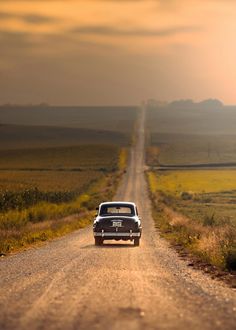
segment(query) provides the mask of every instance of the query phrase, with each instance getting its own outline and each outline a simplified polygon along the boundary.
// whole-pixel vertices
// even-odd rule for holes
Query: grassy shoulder
[[[41,187],[49,189],[49,196],[60,197],[51,203],[50,200],[43,201],[39,199],[33,200],[32,205],[22,203],[23,196],[31,202],[33,190],[28,190],[29,194],[23,195],[24,191],[22,192],[18,176],[14,183],[18,188],[17,194],[10,195],[12,199],[12,203],[7,210],[1,210],[0,215],[0,254],[5,254],[19,250],[28,246],[52,239],[61,236],[78,229],[84,227],[92,222],[94,215],[94,211],[98,204],[103,201],[112,199],[125,169],[127,160],[127,150],[121,148],[116,157],[117,164],[116,168],[112,167],[108,163],[106,168],[91,172],[85,170],[80,172],[41,172],[47,175],[37,181],[37,189]],[[32,171],[27,174],[29,175],[21,182],[25,183],[38,172]],[[63,191],[69,199],[66,202],[62,199],[60,181],[64,189]],[[111,162],[114,163],[114,159],[111,156]],[[58,180],[58,173],[62,179]],[[4,187],[4,180],[0,181]],[[80,183],[75,181],[80,179]],[[66,181],[66,175],[69,175]],[[4,194],[3,198],[7,198]],[[2,204],[6,206],[6,202]],[[9,188],[9,182],[7,184]]]
[[[236,191],[234,191],[236,179],[236,171],[223,171],[191,171],[155,172],[151,171],[147,173],[147,179],[149,186],[153,209],[153,214],[156,224],[163,236],[172,242],[181,246],[204,261],[224,270],[235,270],[236,266],[236,220],[235,216],[236,206]]]

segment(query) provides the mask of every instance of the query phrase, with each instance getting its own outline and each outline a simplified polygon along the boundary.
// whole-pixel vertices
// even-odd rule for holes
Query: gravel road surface
[[[26,251],[0,260],[0,329],[129,329],[236,329],[236,294],[234,290],[202,273],[187,266],[187,262],[180,259],[176,253],[165,240],[161,239],[155,229],[143,170],[144,166],[143,156],[144,148],[144,127],[145,115],[143,110],[140,119],[136,143],[131,152],[130,165],[115,199],[133,201],[137,203],[143,224],[143,234],[140,247],[134,247],[133,243],[117,242],[110,241],[99,247],[95,247],[91,226],[37,248],[33,248]]]

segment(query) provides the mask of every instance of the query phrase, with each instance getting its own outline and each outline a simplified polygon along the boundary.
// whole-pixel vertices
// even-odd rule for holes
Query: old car
[[[141,223],[135,203],[129,202],[105,202],[101,203],[97,209],[98,212],[94,221],[93,228],[93,232],[95,240],[95,245],[102,245],[104,240],[128,240],[133,241],[135,246],[139,246],[142,230]]]

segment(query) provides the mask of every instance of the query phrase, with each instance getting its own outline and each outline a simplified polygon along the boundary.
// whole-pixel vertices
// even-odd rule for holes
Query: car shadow
[[[134,244],[130,243],[132,244],[126,244],[128,243],[123,244],[115,243],[103,243],[102,245],[98,246],[94,245],[96,244],[91,244],[81,247],[81,249],[86,249],[107,248],[105,249],[110,248],[133,248],[135,247]]]

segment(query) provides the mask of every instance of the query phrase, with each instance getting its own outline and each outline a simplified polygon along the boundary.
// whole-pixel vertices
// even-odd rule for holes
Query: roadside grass
[[[29,224],[23,228],[19,229],[4,230],[0,229],[0,254],[3,255],[21,250],[33,245],[38,244],[59,237],[63,236],[73,231],[83,228],[91,223],[92,216],[92,212],[86,212],[82,213],[80,210],[80,213],[72,216],[65,217],[61,219],[55,219],[50,221],[46,221],[42,222],[43,226],[38,226],[35,224]]]
[[[156,223],[162,234],[173,242],[182,245],[192,253],[204,260],[222,269],[236,270],[236,215],[236,171],[218,170],[208,171],[192,171],[148,172],[147,176],[153,208],[153,215]]]
[[[119,159],[119,169],[124,171],[125,170],[127,166],[128,156],[128,149],[126,148],[122,148],[120,152]]]
[[[161,150],[160,147],[156,146],[148,146],[146,149],[146,162],[147,164],[152,166],[153,165],[158,166],[159,164],[159,158]]]

